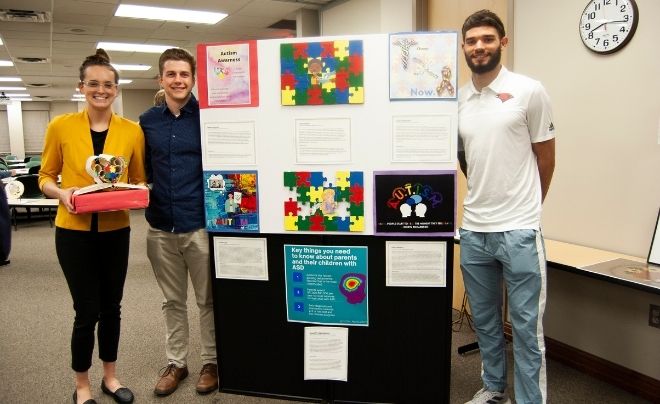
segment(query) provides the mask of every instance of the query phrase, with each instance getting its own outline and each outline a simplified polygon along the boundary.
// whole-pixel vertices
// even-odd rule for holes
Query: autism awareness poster
[[[259,232],[259,222],[257,188],[257,171],[204,171],[204,190],[206,221],[206,230],[214,232]]]
[[[285,43],[280,45],[281,105],[320,105],[343,104],[364,104],[364,89],[363,44],[362,40],[333,40],[335,41],[315,42]]]
[[[419,235],[428,235],[454,237],[455,220],[455,171],[376,171],[374,175],[374,190],[375,234]]]
[[[389,38],[390,79],[390,100],[437,99],[457,99],[457,32],[434,32],[432,33],[405,33],[391,34]]]
[[[207,108],[253,106],[259,106],[258,89],[257,58],[256,41],[240,42],[198,45],[197,58],[199,65],[200,79],[198,84],[200,108]]]
[[[285,245],[284,251],[287,317],[288,321],[332,325],[347,325],[368,326],[368,302],[367,247],[345,246]]]

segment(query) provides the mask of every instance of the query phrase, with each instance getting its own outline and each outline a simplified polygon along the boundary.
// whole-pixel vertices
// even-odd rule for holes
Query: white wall
[[[637,0],[641,20],[632,41],[619,52],[609,55],[597,55],[583,46],[578,33],[578,23],[586,1],[562,0],[553,1],[527,0],[515,2],[514,14],[516,38],[514,61],[515,70],[541,80],[552,98],[557,132],[557,165],[554,178],[544,207],[543,228],[547,238],[643,257],[647,256],[660,203],[660,96],[660,58],[657,54],[657,40],[660,36],[660,26],[655,19],[660,13],[660,0]]]
[[[416,14],[415,13],[415,0],[349,0],[321,12],[321,35],[326,36],[341,35],[404,32],[414,31]]]
[[[153,106],[153,99],[157,90],[128,90],[124,89],[122,92],[123,116],[126,118],[137,122],[142,113]]]
[[[50,103],[50,115],[51,119],[57,116],[62,114],[69,113],[78,112],[77,102],[65,101],[54,101]]]
[[[7,115],[9,134],[9,139],[11,154],[15,156],[19,159],[24,159],[25,155],[25,152],[23,140],[22,106],[23,102],[13,101],[7,105]]]
[[[544,324],[545,335],[559,341],[594,355],[651,377],[660,381],[660,352],[657,345],[660,340],[660,330],[648,326],[649,303],[660,305],[660,295],[646,292],[552,268],[548,272],[548,293]]]
[[[578,22],[586,1],[560,0],[549,2],[538,0],[515,1],[514,10],[515,47],[514,70],[542,81],[552,98],[557,134],[557,166],[549,194],[544,205],[543,222],[544,235],[548,238],[641,257],[647,256],[660,202],[660,147],[658,138],[660,109],[660,59],[656,51],[660,27],[652,17],[660,15],[660,2],[656,0],[637,0],[641,18],[633,39],[625,48],[612,55],[596,55],[584,47],[578,33]],[[660,304],[660,296],[551,268],[548,272],[548,294],[544,324],[546,336],[654,378],[660,379],[659,329],[648,327],[649,303]]]
[[[59,101],[51,102],[13,102],[3,108],[7,110],[6,114],[0,115],[3,119],[2,125],[7,125],[7,133],[11,147],[8,151],[20,158],[24,158],[26,152],[34,152],[38,150],[25,150],[25,143],[36,144],[34,135],[44,137],[48,121],[57,116],[62,114],[82,111],[86,104],[82,102]],[[113,110],[117,113],[137,122],[140,114],[152,106],[155,90],[122,90],[122,98],[118,97],[118,104],[113,104]],[[45,122],[23,122],[27,111],[46,111]],[[30,134],[24,132],[28,129],[38,132]],[[3,127],[0,134],[6,135]],[[26,137],[31,137],[27,141]]]

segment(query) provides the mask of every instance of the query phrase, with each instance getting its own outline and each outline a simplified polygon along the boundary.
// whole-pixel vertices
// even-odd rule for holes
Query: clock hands
[[[626,21],[622,20],[606,20],[591,30],[590,32],[592,32],[601,27],[604,25],[606,25],[612,23],[626,23]]]

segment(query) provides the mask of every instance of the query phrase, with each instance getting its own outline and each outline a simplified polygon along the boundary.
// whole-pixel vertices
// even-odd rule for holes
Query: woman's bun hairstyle
[[[80,77],[80,81],[83,82],[85,78],[85,72],[87,67],[94,66],[103,66],[109,69],[114,72],[115,78],[115,83],[118,84],[119,76],[117,70],[111,65],[109,56],[105,50],[101,48],[98,48],[95,54],[86,57],[79,69]]]

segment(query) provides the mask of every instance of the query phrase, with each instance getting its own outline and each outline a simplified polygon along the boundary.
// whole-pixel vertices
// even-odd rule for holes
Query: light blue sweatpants
[[[509,312],[513,333],[514,373],[514,387],[516,404],[546,403],[547,387],[542,321],[546,297],[546,256],[541,232],[534,230],[518,230],[489,233],[474,232],[460,229],[460,256],[462,273],[477,334],[477,339],[482,359],[482,379],[486,389],[494,391],[504,391],[507,385],[507,377],[505,342],[503,331],[502,302],[502,279],[506,284]]]

